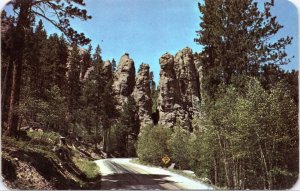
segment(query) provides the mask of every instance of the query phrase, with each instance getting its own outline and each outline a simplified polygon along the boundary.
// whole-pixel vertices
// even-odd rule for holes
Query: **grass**
[[[86,175],[86,177],[90,179],[95,178],[98,176],[99,176],[99,172],[100,170],[98,166],[95,162],[80,158],[74,157],[72,159],[74,163],[80,170],[81,171]]]
[[[58,133],[52,132],[33,131],[29,131],[28,130],[27,135],[30,137],[32,141],[43,142],[50,145],[54,145],[58,143],[59,141],[59,137],[60,137]]]

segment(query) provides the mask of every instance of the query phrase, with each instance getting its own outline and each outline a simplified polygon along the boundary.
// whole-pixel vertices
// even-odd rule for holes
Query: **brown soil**
[[[32,148],[23,149],[16,147],[11,144],[6,144],[6,142],[2,140],[2,173],[3,181],[9,189],[33,189],[40,190],[69,189],[75,190],[80,189],[100,189],[101,185],[100,184],[101,180],[100,176],[93,179],[88,179],[77,167],[71,160],[72,154],[69,147],[63,147],[54,152],[49,149],[48,152],[53,152],[54,158],[36,151]]]

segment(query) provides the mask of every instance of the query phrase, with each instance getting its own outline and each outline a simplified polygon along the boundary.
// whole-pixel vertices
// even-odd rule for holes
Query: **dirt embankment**
[[[86,174],[82,171],[82,167],[77,166],[73,161],[74,157],[80,160],[87,160],[91,159],[86,155],[75,149],[66,145],[58,147],[54,145],[31,141],[18,141],[14,139],[4,138],[2,141],[2,178],[7,187],[11,189],[43,189],[41,190],[52,189],[100,189],[101,185],[100,186],[101,178],[99,174],[89,179]]]

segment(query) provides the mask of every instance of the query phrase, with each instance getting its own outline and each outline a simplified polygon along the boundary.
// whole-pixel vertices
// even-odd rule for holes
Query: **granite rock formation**
[[[123,104],[123,103],[127,102],[128,97],[132,94],[135,84],[135,70],[134,61],[130,58],[128,53],[125,53],[121,58],[119,62],[118,68],[114,74],[113,81],[113,88],[114,94],[118,104],[116,109],[121,109]]]
[[[199,78],[199,74],[197,70],[194,62],[193,53],[190,48],[185,48],[178,52],[175,57],[168,53],[164,54],[160,59],[160,63],[161,69],[160,73],[159,90],[158,100],[159,120],[159,124],[172,127],[177,123],[184,128],[188,130],[192,130],[191,122],[194,115],[198,113],[200,101]]]
[[[113,73],[112,69],[112,65],[110,61],[108,60],[104,62],[103,67],[103,72],[107,80],[108,80],[112,79]]]
[[[132,94],[135,101],[137,105],[138,110],[138,114],[141,128],[147,125],[149,125],[153,124],[151,117],[152,103],[150,85],[150,75],[149,68],[150,68],[148,64],[141,64],[140,67],[135,83],[133,94]]]

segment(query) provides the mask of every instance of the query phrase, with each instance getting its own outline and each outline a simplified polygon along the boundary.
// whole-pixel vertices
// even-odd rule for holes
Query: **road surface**
[[[169,189],[173,190],[182,189],[206,189],[213,189],[213,188],[205,184],[195,180],[176,174],[162,168],[156,167],[151,167],[138,164],[132,163],[130,158],[114,158],[112,159],[103,159],[95,161],[100,168],[100,172],[102,176],[101,189],[107,190],[112,189],[144,189],[142,190],[149,189],[153,190],[156,189]]]

